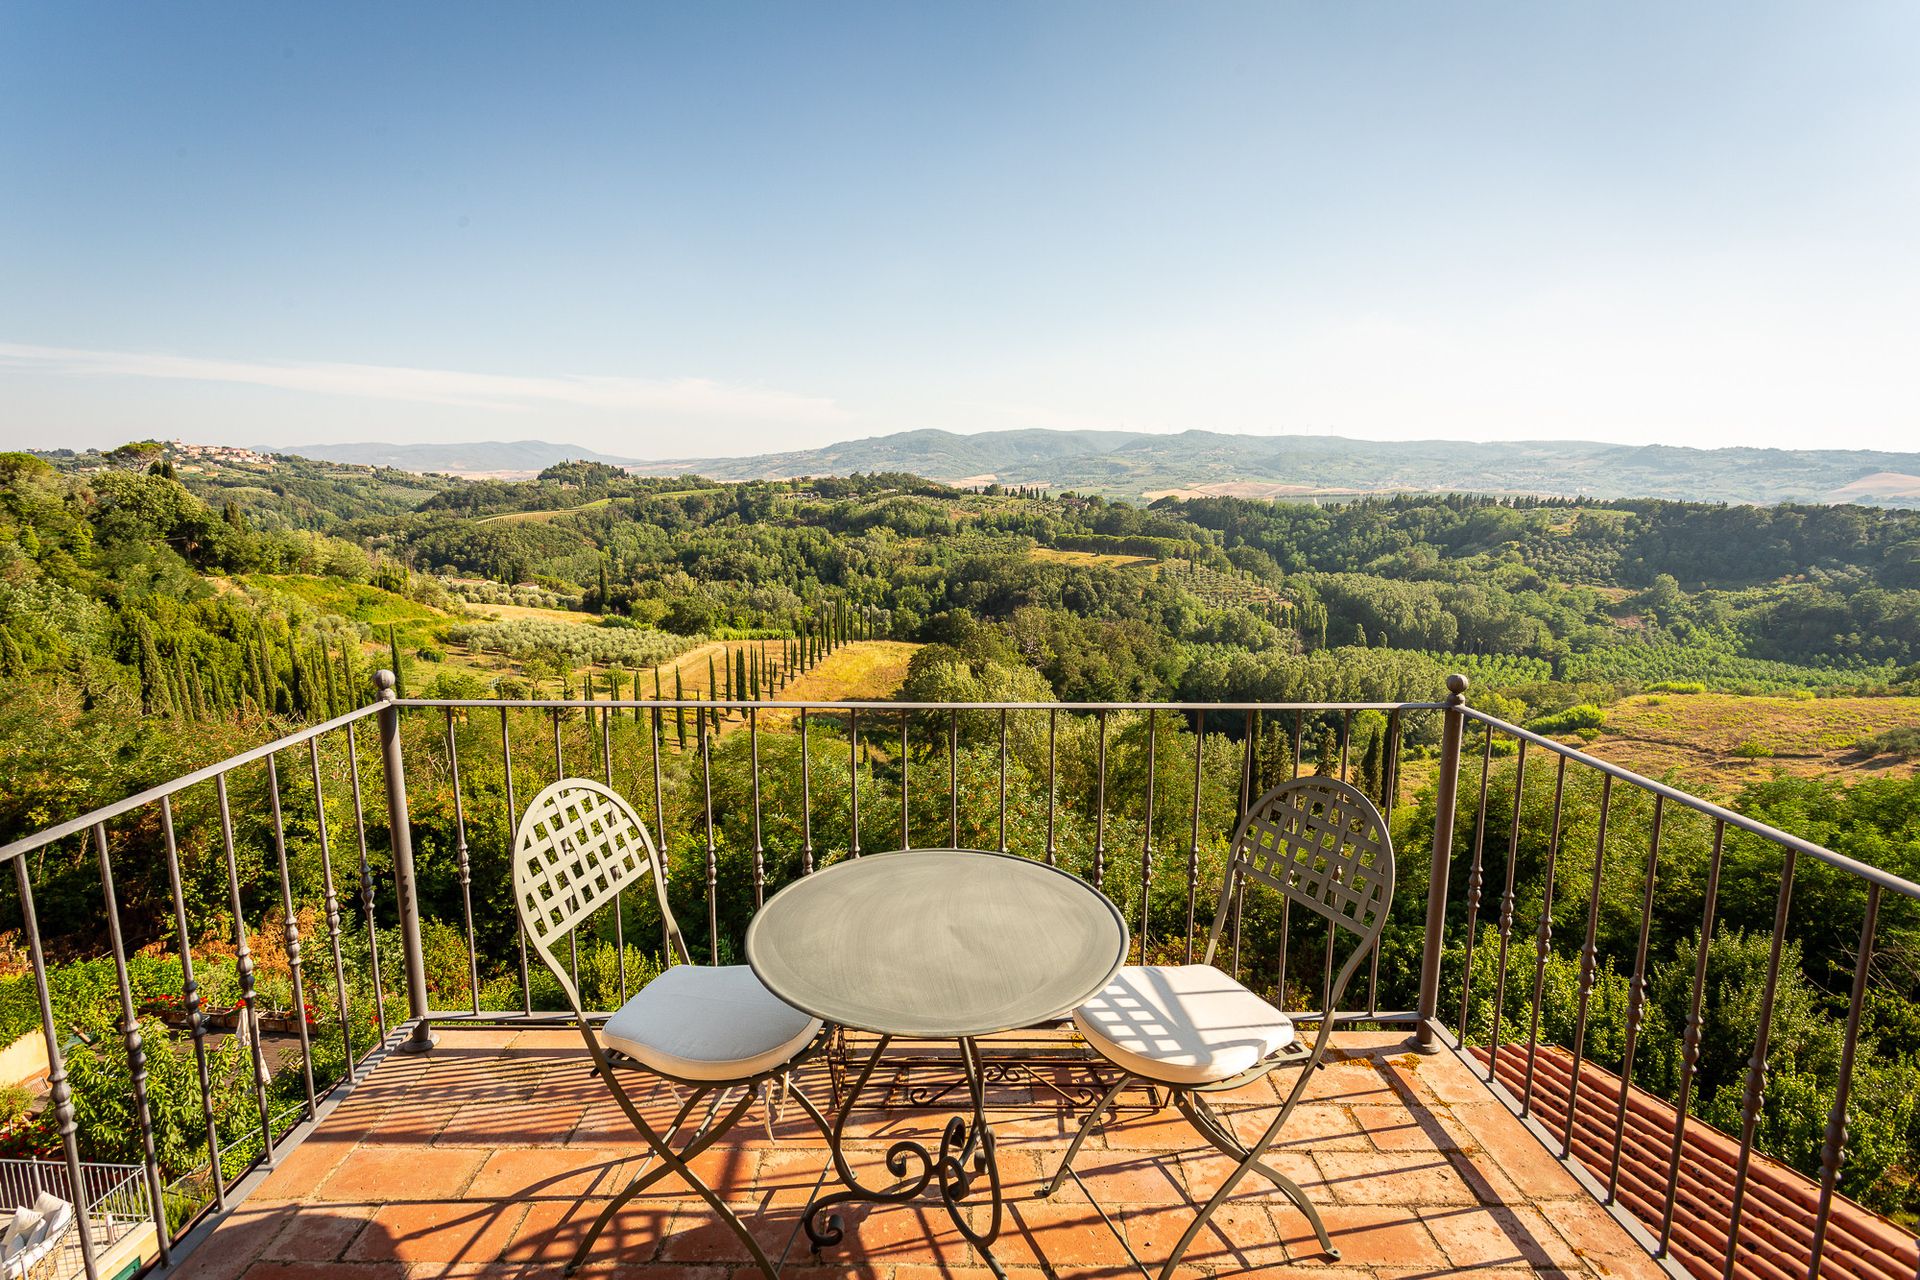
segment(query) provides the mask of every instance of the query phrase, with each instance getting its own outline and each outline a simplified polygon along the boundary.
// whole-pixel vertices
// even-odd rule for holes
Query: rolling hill
[[[1171,435],[1110,431],[1000,431],[967,435],[935,430],[916,430],[799,451],[732,458],[689,458],[641,461],[537,441],[492,444],[311,446],[288,451],[329,460],[469,475],[530,475],[550,463],[572,458],[612,463],[644,475],[696,474],[727,481],[881,472],[909,472],[952,483],[1027,485],[1137,499],[1163,496],[1332,497],[1384,492],[1476,492],[1760,503],[1788,501],[1910,506],[1920,501],[1920,455],[1858,450],[1704,449],[1572,441],[1474,442],[1446,441],[1376,442],[1328,436],[1247,436],[1191,431]]]

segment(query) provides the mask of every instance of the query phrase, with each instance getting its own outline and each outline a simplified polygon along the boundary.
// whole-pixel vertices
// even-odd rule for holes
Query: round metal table
[[[789,1004],[826,1021],[880,1037],[835,1118],[829,1141],[834,1172],[847,1189],[813,1200],[802,1220],[815,1252],[844,1238],[834,1206],[850,1202],[906,1202],[933,1186],[957,1227],[1001,1274],[990,1248],[1001,1227],[1002,1198],[976,1037],[1034,1024],[1082,1003],[1108,984],[1126,957],[1130,936],[1120,912],[1103,894],[1068,872],[1019,856],[971,850],[918,849],[848,859],[785,887],[758,911],[746,934],[747,961],[766,987]],[[956,1040],[971,1097],[971,1116],[949,1119],[936,1153],[911,1140],[892,1145],[886,1163],[904,1182],[884,1192],[861,1185],[841,1152],[843,1128],[892,1037]],[[992,1195],[987,1229],[977,1232],[960,1211],[983,1173]]]

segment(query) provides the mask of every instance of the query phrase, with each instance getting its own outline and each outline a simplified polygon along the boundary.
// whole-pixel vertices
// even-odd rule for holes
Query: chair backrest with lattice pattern
[[[546,963],[572,995],[568,966],[561,964],[553,951],[575,928],[635,881],[652,880],[669,952],[685,959],[685,948],[667,902],[659,871],[659,855],[650,833],[625,800],[606,786],[589,779],[567,778],[546,787],[530,803],[516,831],[513,865],[514,899],[523,929]]]
[[[1386,821],[1371,800],[1354,786],[1334,778],[1307,775],[1275,786],[1251,807],[1235,833],[1207,954],[1210,962],[1215,941],[1242,880],[1262,884],[1357,936],[1356,958],[1375,946],[1384,928],[1395,885],[1394,857]]]

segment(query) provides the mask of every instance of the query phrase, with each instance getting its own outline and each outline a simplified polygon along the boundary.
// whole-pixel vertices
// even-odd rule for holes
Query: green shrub
[[[1773,750],[1763,744],[1749,740],[1742,742],[1733,748],[1732,754],[1736,757],[1746,759],[1759,759],[1772,758],[1774,754]]]
[[[1659,693],[1669,693],[1686,695],[1706,693],[1706,684],[1698,681],[1659,681],[1648,686],[1648,692]]]
[[[1856,750],[1863,755],[1874,756],[1889,754],[1905,760],[1920,756],[1920,726],[1900,726],[1859,740],[1856,744]]]
[[[25,1086],[14,1083],[0,1086],[0,1128],[9,1127],[27,1113],[31,1106],[33,1095]]]
[[[1526,727],[1540,734],[1570,734],[1582,730],[1597,730],[1605,727],[1606,715],[1600,708],[1591,704],[1578,704],[1559,712],[1539,717],[1528,723]]]

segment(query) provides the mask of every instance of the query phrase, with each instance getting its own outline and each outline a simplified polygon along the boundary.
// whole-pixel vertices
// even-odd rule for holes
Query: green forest
[[[1859,508],[1411,495],[1324,504],[1169,498],[1145,505],[1023,488],[956,489],[900,473],[730,484],[567,462],[526,481],[468,481],[277,457],[268,465],[214,463],[147,441],[102,454],[0,454],[0,841],[12,839],[373,700],[372,672],[393,668],[406,695],[475,700],[518,697],[837,696],[837,664],[886,644],[911,647],[893,694],[917,701],[1439,701],[1449,672],[1468,674],[1472,706],[1570,742],[1595,742],[1626,700],[1738,697],[1780,719],[1861,698],[1888,709],[1894,728],[1831,753],[1860,763],[1731,783],[1679,773],[1666,779],[1900,876],[1920,877],[1920,513]],[[506,1009],[558,998],[520,968],[505,873],[511,814],[503,731],[521,803],[562,769],[610,777],[661,830],[676,912],[698,956],[732,958],[756,901],[810,866],[909,840],[1051,855],[1111,893],[1156,959],[1183,957],[1194,911],[1204,923],[1241,794],[1300,771],[1345,772],[1390,810],[1403,885],[1370,997],[1383,1009],[1410,1006],[1420,946],[1440,715],[1155,715],[863,716],[855,743],[841,714],[744,724],[737,713],[599,709],[567,714],[415,711],[403,718],[431,983],[443,1006]],[[1473,730],[1462,785],[1442,1015],[1480,1041],[1525,1037],[1541,921],[1553,942],[1539,971],[1542,1036],[1572,1043],[1581,943],[1591,917],[1597,963],[1585,1052],[1622,1069],[1637,957],[1647,956],[1634,1081],[1674,1097],[1714,839],[1706,821],[1669,813],[1653,860],[1651,800],[1626,786],[1612,790],[1603,843],[1598,782]],[[218,1140],[244,1160],[248,1133],[330,1080],[397,1015],[395,919],[389,853],[380,825],[356,823],[349,783],[375,798],[381,785],[368,722],[353,757],[337,739],[234,778],[236,899],[211,795],[182,797],[179,909],[151,821],[112,833],[143,1006],[160,1019],[193,957],[202,989],[232,1003],[236,926],[254,941],[271,1007],[311,1006],[326,1034],[258,1091],[244,1061],[219,1062]],[[1802,860],[1788,917],[1789,976],[1776,1002],[1761,1146],[1817,1172],[1865,896],[1858,881]],[[1920,1197],[1920,918],[1892,897],[1881,903],[1843,1191],[1911,1221]],[[29,871],[57,973],[56,1020],[92,1041],[74,1052],[83,1139],[96,1159],[130,1158],[112,970],[99,959],[97,851],[78,839],[32,855]],[[1735,1131],[1782,866],[1778,848],[1736,835],[1721,850],[1694,1114]],[[1249,980],[1309,1002],[1321,954],[1296,937],[1280,974],[1281,925],[1251,903],[1232,949]],[[186,1178],[209,1160],[192,1058],[176,1038],[163,1059],[167,1173]],[[655,927],[638,911],[581,955],[589,999],[609,999],[661,963]],[[15,922],[0,994],[0,1036],[37,1024]],[[16,1150],[46,1144],[45,1122],[22,1107],[7,1132]],[[267,801],[284,806],[289,875],[281,894]],[[284,953],[290,924],[305,944],[305,979]]]

